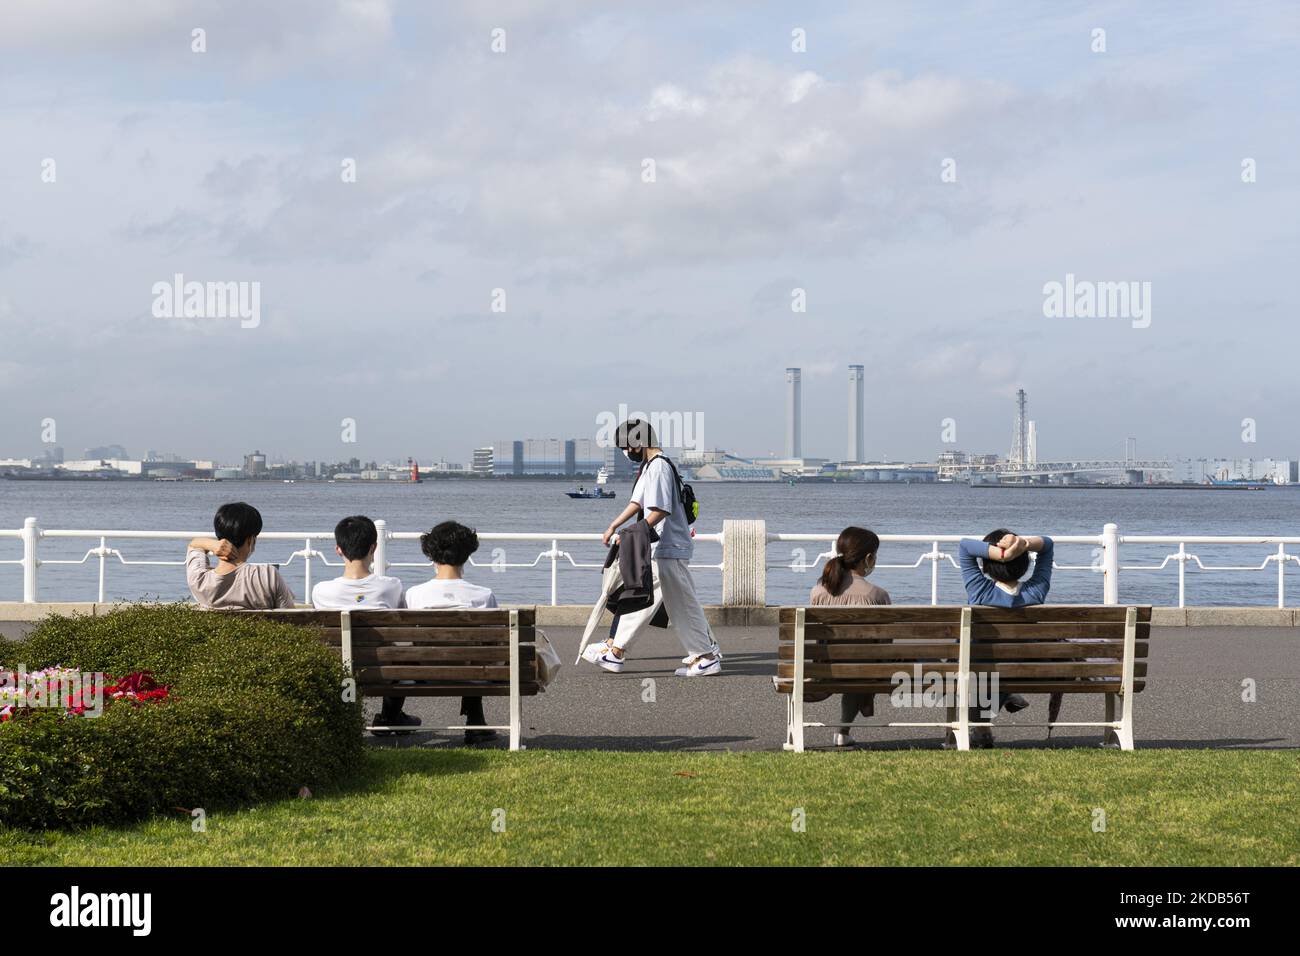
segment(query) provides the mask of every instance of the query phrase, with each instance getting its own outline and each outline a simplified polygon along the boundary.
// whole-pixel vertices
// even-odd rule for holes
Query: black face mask
[[[624,449],[626,455],[629,460],[635,463],[641,463],[644,459],[645,454],[643,449],[637,448]]]

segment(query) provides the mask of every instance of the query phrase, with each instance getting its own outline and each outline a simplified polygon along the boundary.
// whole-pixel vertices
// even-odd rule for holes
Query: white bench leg
[[[787,717],[786,720],[786,739],[783,745],[783,750],[794,750],[793,715],[793,691],[787,699],[786,704]]]
[[[1106,693],[1105,698],[1105,705],[1104,720],[1108,723],[1116,722],[1117,704],[1118,696],[1113,693]],[[1107,727],[1105,731],[1103,743],[1104,746],[1121,746],[1120,738],[1115,728]]]
[[[1120,725],[1117,735],[1122,750],[1130,751],[1134,750],[1133,731],[1133,707],[1135,667],[1135,655],[1136,607],[1128,607],[1126,615],[1124,658],[1120,705],[1121,709]]]
[[[521,706],[520,671],[519,627],[517,610],[510,610],[509,615],[509,656],[510,678],[509,701],[509,749],[514,752],[521,749]]]
[[[792,735],[792,749],[796,752],[804,752],[804,703],[806,613],[805,608],[797,608],[796,613],[794,644],[793,679],[791,693],[792,718],[790,724]]]
[[[1132,692],[1126,694],[1121,698],[1120,705],[1121,714],[1120,721],[1120,726],[1116,732],[1116,737],[1121,749],[1127,751],[1134,750],[1132,702]]]
[[[955,734],[958,751],[968,751],[970,747],[969,720],[970,708],[969,692],[970,686],[970,666],[972,623],[972,608],[964,607],[961,612],[960,625],[959,661],[957,688],[957,725]]]
[[[965,751],[970,749],[970,742],[968,720],[968,710],[960,707],[947,707],[947,720],[956,726],[948,731],[954,738],[958,751]]]

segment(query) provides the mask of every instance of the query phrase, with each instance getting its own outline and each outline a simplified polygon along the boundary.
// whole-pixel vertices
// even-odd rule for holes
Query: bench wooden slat
[[[403,609],[377,610],[354,610],[350,612],[353,627],[364,626],[430,626],[436,622],[436,626],[485,627],[503,627],[509,625],[509,609],[486,609],[470,610],[448,609]],[[222,611],[218,613],[255,615],[294,624],[338,628],[340,611],[334,610],[293,609],[259,611]],[[535,608],[518,608],[518,621],[521,626],[535,626]]]
[[[974,627],[984,623],[1001,623],[1018,624],[1076,622],[1094,623],[1117,622],[1123,625],[1129,605],[1102,606],[1088,605],[1059,605],[1046,604],[1017,608],[972,607],[972,623]],[[1146,623],[1151,620],[1151,606],[1135,606],[1137,623]]]
[[[396,643],[452,645],[505,645],[509,643],[509,629],[500,627],[474,628],[430,626],[422,627],[371,627],[354,625],[352,629],[352,641],[354,647],[367,644],[375,646]],[[336,647],[341,644],[341,628],[335,627],[320,630],[323,643]],[[521,644],[532,644],[536,639],[535,628],[520,626],[519,639]]]
[[[356,668],[356,678],[359,684],[371,684],[383,681],[418,680],[433,681],[493,681],[508,682],[510,674],[508,665],[462,663],[458,664],[449,663],[442,665],[388,665],[364,666]],[[524,671],[521,665],[521,678]]]
[[[958,640],[960,633],[960,621],[954,616],[952,620],[944,623],[888,623],[836,624],[814,623],[805,626],[805,638],[809,640],[844,640],[848,641],[874,639],[889,640],[907,638],[939,640],[943,639]],[[780,624],[779,635],[781,640],[795,640],[795,624]]]
[[[972,640],[1031,640],[1076,638],[1085,639],[1124,640],[1125,622],[1115,623],[1047,622],[1025,623],[972,623]],[[1151,625],[1139,623],[1134,630],[1138,640],[1149,639]]]
[[[421,646],[405,647],[383,646],[353,647],[353,662],[355,666],[383,664],[407,664],[456,662],[494,664],[509,664],[509,650],[507,646],[473,647],[451,646]],[[521,665],[535,660],[536,648],[531,645],[519,647]]]
[[[1019,678],[1057,678],[1114,677],[1118,679],[1122,674],[1122,662],[1097,663],[1052,661],[1048,662],[972,662],[970,668],[971,673],[997,673],[1000,683]],[[819,679],[887,678],[902,672],[910,675],[913,669],[910,662],[880,662],[870,663],[813,662],[804,664],[805,677],[813,679],[815,688]],[[923,675],[957,673],[959,666],[956,661],[921,663]],[[794,677],[794,663],[778,662],[778,677]],[[1134,676],[1146,676],[1145,662],[1135,664]]]
[[[1085,644],[1066,642],[973,643],[971,649],[971,660],[1062,660],[1092,658],[1112,658],[1122,662],[1124,644],[1121,640]],[[1134,659],[1146,658],[1149,645],[1145,640],[1134,644]]]
[[[493,697],[509,696],[509,686],[503,683],[484,683],[480,684],[460,683],[423,683],[411,685],[397,685],[390,683],[379,684],[358,684],[358,693],[364,697],[400,696],[407,697],[449,697],[474,696]],[[536,696],[540,688],[536,682],[531,681],[525,682],[521,681],[520,688],[521,696]]]
[[[933,658],[958,657],[959,645],[955,642],[869,643],[854,644],[838,642],[805,645],[805,660],[819,661],[886,660],[909,659],[922,660]],[[784,643],[778,647],[778,657],[782,660],[793,660],[795,655],[795,643]]]
[[[819,661],[894,660],[922,660],[957,656],[959,649],[957,643],[911,642],[854,644],[837,642],[805,645],[805,660]],[[977,643],[972,646],[972,659],[1011,660],[1109,658],[1122,659],[1123,641],[1112,641],[1103,643],[1078,644],[1059,642],[994,644]],[[795,648],[794,643],[784,643],[778,647],[778,659],[794,660]],[[1139,641],[1135,646],[1135,659],[1147,657],[1148,643]]]
[[[1118,693],[1123,685],[1119,678],[1108,678],[1099,680],[1064,680],[1051,682],[1043,680],[1011,680],[999,682],[999,691],[1031,694],[1044,694],[1060,692],[1073,693]],[[823,680],[804,685],[806,692],[839,694],[844,693],[871,693],[888,694],[896,688],[889,681],[847,680],[831,681]],[[790,694],[792,681],[776,684],[777,693]],[[1145,680],[1135,679],[1134,692],[1140,692],[1145,686]]]
[[[1048,623],[981,623],[972,625],[972,640],[1040,640],[1048,636],[1054,639],[1077,638],[1123,640],[1125,624],[1121,621],[1100,623],[1054,622]],[[810,640],[833,640],[852,641],[872,639],[889,640],[905,638],[957,640],[960,632],[959,621],[943,624],[937,623],[835,624],[813,623],[805,626],[805,639]],[[795,624],[781,624],[780,640],[795,640]],[[1138,624],[1135,631],[1138,640],[1147,640],[1150,633],[1151,624]]]
[[[951,624],[959,620],[960,608],[955,606],[903,605],[879,605],[875,606],[810,606],[805,608],[806,623],[842,624],[925,623]],[[795,607],[782,607],[779,611],[779,623],[784,624],[795,624]]]
[[[962,605],[931,606],[927,605],[886,605],[882,606],[805,606],[806,623],[844,624],[917,623],[948,623],[958,618]],[[1072,622],[1089,623],[1124,622],[1128,606],[1066,605],[1049,604],[1019,608],[972,607],[973,623],[1007,623]],[[794,624],[796,607],[788,606],[779,609],[779,623]],[[1151,621],[1151,606],[1136,606],[1138,623]]]

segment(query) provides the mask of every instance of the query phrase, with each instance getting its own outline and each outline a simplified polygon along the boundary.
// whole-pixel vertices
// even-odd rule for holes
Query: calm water
[[[631,485],[615,483],[616,500],[568,500],[566,482],[428,481],[422,484],[231,482],[213,483],[0,481],[0,528],[17,529],[30,514],[45,528],[178,530],[210,535],[212,511],[225,500],[248,500],[261,510],[268,530],[330,532],[339,517],[359,512],[386,519],[391,530],[419,531],[452,517],[482,531],[600,532],[624,504]],[[1099,534],[1105,522],[1115,521],[1123,533],[1171,534],[1300,535],[1300,489],[1279,488],[1261,492],[973,489],[963,485],[697,484],[703,509],[697,532],[720,532],[723,518],[765,518],[770,532],[836,532],[851,522],[885,533],[981,533],[1002,525],[1024,533]],[[1188,604],[1274,605],[1276,598],[1276,566],[1260,572],[1188,572]],[[124,566],[111,558],[106,576],[108,598],[187,597],[180,567]],[[492,587],[504,601],[549,602],[549,560],[534,569],[474,570],[468,575]],[[40,572],[40,597],[45,600],[92,600],[96,594],[99,563],[94,558],[81,565],[44,565]],[[1177,603],[1176,565],[1161,570],[1121,574],[1121,599],[1159,604]],[[929,564],[913,570],[881,569],[872,577],[900,603],[929,601]],[[779,568],[768,571],[768,603],[794,602],[805,598],[816,575]],[[1101,575],[1078,571],[1059,571],[1052,594],[1059,601],[1100,601]],[[304,569],[301,558],[284,564],[301,543],[263,541],[257,558],[280,564],[296,595],[303,597]],[[1208,565],[1259,565],[1271,551],[1267,546],[1227,548],[1188,547]],[[596,573],[561,565],[559,580],[560,603],[584,603],[594,596]],[[127,560],[179,560],[183,546],[141,541],[113,541]],[[78,559],[98,541],[42,541],[41,559]],[[484,546],[477,557],[486,565],[494,546],[504,545],[506,562],[530,562],[545,548],[540,544],[498,543]],[[1124,564],[1157,565],[1177,547],[1125,548]],[[0,564],[0,600],[21,600],[21,568]],[[945,561],[940,572],[940,601],[958,603],[962,594],[958,571]],[[881,556],[884,563],[912,564],[927,546],[890,544]],[[705,601],[720,599],[720,572],[704,568],[695,575]],[[1088,546],[1061,546],[1056,563],[1087,566],[1094,558]],[[400,541],[389,548],[391,561],[420,561],[417,543]],[[576,561],[598,563],[603,551],[599,545],[566,545]],[[790,564],[799,558],[791,546],[772,544],[768,563]],[[715,564],[722,558],[717,544],[699,543],[695,561]],[[0,560],[18,558],[22,548],[17,540],[0,539]],[[428,571],[412,568],[393,571],[410,585],[426,578]],[[1300,566],[1288,570],[1288,589],[1300,604]],[[313,580],[338,573],[315,563]],[[329,540],[314,545],[335,559]]]

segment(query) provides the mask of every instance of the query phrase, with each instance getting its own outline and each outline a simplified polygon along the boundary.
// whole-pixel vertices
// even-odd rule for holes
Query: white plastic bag
[[[543,630],[537,628],[535,645],[536,649],[537,671],[539,687],[543,690],[555,680],[562,665],[561,658]]]

